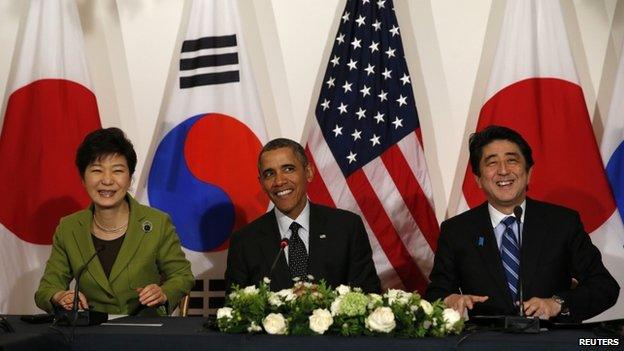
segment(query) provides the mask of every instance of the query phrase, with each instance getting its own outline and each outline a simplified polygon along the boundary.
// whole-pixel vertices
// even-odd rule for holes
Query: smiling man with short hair
[[[311,203],[307,198],[307,185],[313,180],[314,172],[301,145],[289,139],[281,138],[270,141],[264,146],[258,158],[259,182],[274,205],[273,209],[232,235],[225,274],[227,291],[235,284],[239,286],[257,285],[265,276],[271,279],[271,290],[278,290],[292,287],[294,279],[307,279],[310,274],[318,281],[322,279],[333,287],[343,284],[361,288],[366,292],[380,292],[380,284],[372,259],[372,252],[362,220],[356,214]],[[286,239],[289,243],[281,254],[280,246]]]
[[[534,163],[530,146],[515,130],[499,126],[490,126],[471,136],[469,141],[470,161],[475,180],[486,196],[487,202],[443,222],[434,264],[426,297],[432,300],[440,298],[449,306],[461,312],[469,309],[471,315],[515,315],[518,311],[522,276],[525,314],[546,319],[555,317],[567,321],[580,321],[593,317],[616,303],[620,287],[602,263],[601,255],[584,230],[579,214],[574,210],[528,198],[526,194]],[[520,225],[514,212],[521,213]],[[578,285],[572,287],[573,280],[578,281]],[[523,211],[513,210],[519,206]]]

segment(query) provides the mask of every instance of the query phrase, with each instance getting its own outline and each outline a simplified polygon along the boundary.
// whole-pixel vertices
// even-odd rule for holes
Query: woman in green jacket
[[[99,129],[87,135],[77,151],[76,164],[84,186],[93,203],[89,207],[61,219],[54,235],[52,251],[35,297],[36,305],[51,313],[55,308],[71,310],[74,293],[69,284],[79,269],[94,255],[80,279],[79,307],[113,314],[135,314],[141,311],[155,309],[157,314],[164,315],[171,313],[181,298],[189,292],[194,283],[191,267],[181,248],[179,239],[168,215],[156,209],[141,205],[127,193],[137,160],[132,144],[118,128]]]

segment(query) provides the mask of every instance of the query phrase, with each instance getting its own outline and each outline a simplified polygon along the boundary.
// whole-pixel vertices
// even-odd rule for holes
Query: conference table
[[[74,338],[70,340],[71,328],[67,327],[50,328],[49,324],[30,325],[20,320],[18,316],[6,316],[16,332],[0,334],[0,350],[127,350],[140,351],[173,350],[177,351],[192,350],[272,350],[321,351],[338,350],[343,351],[448,350],[473,350],[477,351],[496,350],[512,351],[517,350],[624,350],[624,340],[597,334],[592,329],[572,329],[543,331],[538,334],[514,334],[490,331],[478,331],[440,338],[403,339],[399,338],[362,336],[358,337],[324,336],[275,336],[260,334],[228,334],[203,328],[205,319],[200,317],[125,317],[111,321],[106,325],[76,328]],[[612,345],[616,339],[618,346],[587,346],[579,345],[580,339],[587,340],[609,339]],[[145,324],[154,324],[162,326],[145,326]]]

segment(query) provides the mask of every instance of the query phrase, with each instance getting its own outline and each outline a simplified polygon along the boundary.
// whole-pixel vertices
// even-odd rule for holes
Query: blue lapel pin
[[[479,236],[478,239],[477,245],[480,247],[483,247],[484,245],[484,238],[483,236]]]

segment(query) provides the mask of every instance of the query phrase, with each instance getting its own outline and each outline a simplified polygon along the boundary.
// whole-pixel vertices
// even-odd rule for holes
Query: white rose
[[[251,333],[256,332],[262,331],[262,328],[253,321],[252,321],[251,325],[247,328],[247,331]]]
[[[232,318],[232,308],[228,307],[222,307],[217,310],[217,319],[225,318],[230,319]]]
[[[375,332],[379,332],[388,333],[394,329],[396,325],[395,319],[392,310],[388,307],[377,307],[365,320],[365,324],[368,329]]]
[[[348,286],[340,284],[336,289],[339,295],[344,295],[350,292],[351,290],[352,289]]]
[[[296,299],[296,295],[294,294],[292,289],[283,289],[279,291],[276,293],[284,299],[284,300],[288,302],[293,300]]]
[[[282,305],[283,304],[282,300],[278,294],[276,293],[271,292],[270,294],[269,292],[268,300],[269,304],[275,307],[278,307]]]
[[[332,315],[335,316],[340,313],[340,308],[342,300],[342,296],[338,296],[331,304],[330,309]]]
[[[374,308],[376,304],[382,302],[382,298],[383,299],[381,295],[373,293],[369,293],[371,294],[368,294],[369,301],[367,305],[367,308],[370,309]]]
[[[420,301],[420,305],[426,315],[431,315],[433,312],[433,306],[427,301],[423,299],[423,300]]]
[[[395,302],[397,301],[397,300],[401,295],[402,291],[397,289],[389,289],[384,296],[388,299],[388,304],[391,305]]]
[[[385,295],[388,299],[388,303],[391,305],[396,302],[402,305],[404,305],[408,303],[410,298],[412,297],[412,293],[406,292],[402,290],[396,289],[389,289]]]
[[[309,318],[309,328],[313,331],[319,334],[324,334],[333,323],[333,319],[331,313],[326,309],[315,309],[312,314]]]
[[[264,283],[269,284],[270,284],[271,280],[267,277],[264,277],[263,280]]]
[[[264,328],[268,334],[282,335],[286,333],[287,329],[286,321],[281,313],[271,313],[265,317],[262,322]]]
[[[388,289],[385,295],[385,297],[390,298],[397,298],[401,291],[402,290],[396,289]]]
[[[258,288],[257,288],[253,285],[249,286],[248,286],[243,289],[243,292],[247,294],[257,294],[259,290]]]
[[[292,289],[283,289],[279,291],[276,293],[280,296],[285,297],[291,294],[292,294]]]
[[[232,300],[236,299],[238,297],[238,293],[234,292],[231,292],[229,295],[229,299]]]
[[[443,319],[445,323],[445,328],[448,329],[453,329],[454,325],[461,319],[461,315],[456,311],[455,310],[450,308],[446,308],[443,312]]]
[[[408,303],[412,296],[412,293],[404,292],[403,291],[401,295],[400,295],[398,300],[400,304],[404,305]]]

